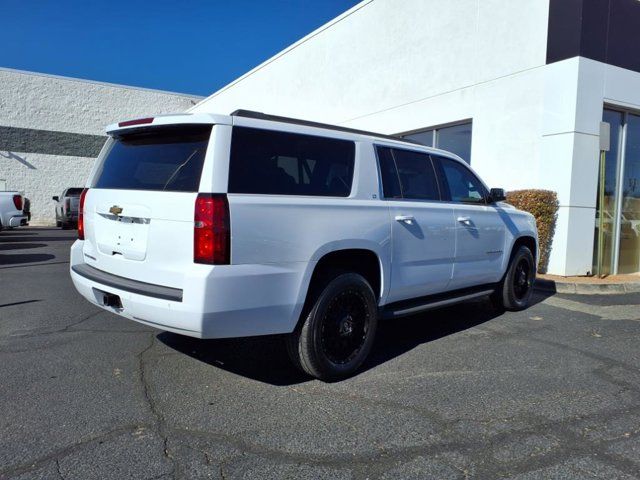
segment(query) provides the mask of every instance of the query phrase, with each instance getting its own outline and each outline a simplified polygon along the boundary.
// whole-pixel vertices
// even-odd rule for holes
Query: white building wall
[[[108,124],[121,120],[162,113],[181,112],[196,104],[200,97],[38,74],[5,69],[0,69],[0,127],[11,127],[93,135],[104,135],[104,127]],[[25,152],[3,150],[0,145],[0,180],[5,180],[6,189],[22,191],[31,201],[32,225],[50,225],[55,223],[54,205],[50,197],[60,194],[64,188],[84,185],[95,159],[83,156],[50,155],[45,152]]]
[[[599,127],[604,103],[640,109],[640,74],[579,57],[546,65],[549,0],[458,0],[442,4],[441,0],[366,0],[198,104],[191,111],[227,113],[240,108],[342,125],[385,133],[400,133],[472,119],[471,163],[489,185],[507,189],[544,188],[558,193],[560,207],[548,272],[562,275],[583,275],[592,271],[592,263],[599,150]]]
[[[502,0],[456,0],[443,7],[441,0],[366,0],[351,9],[200,103],[193,111],[225,113],[241,108],[335,123],[365,124],[367,117],[392,109],[477,85],[545,65],[548,0],[521,0],[517,2],[506,2]],[[403,131],[404,127],[387,125],[386,131]],[[422,127],[421,119],[416,119],[413,126]]]

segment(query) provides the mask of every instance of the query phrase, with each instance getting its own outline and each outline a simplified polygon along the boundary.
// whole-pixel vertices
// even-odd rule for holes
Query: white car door
[[[388,303],[439,293],[447,289],[452,276],[455,247],[455,223],[452,205],[440,201],[440,193],[434,168],[428,154],[417,151],[377,146],[377,151],[382,179],[384,199],[388,202],[392,227],[392,253],[391,280]]]
[[[462,162],[448,158],[432,155],[445,195],[453,207],[456,226],[456,248],[453,274],[449,289],[457,289],[498,282],[502,275],[503,258],[505,254],[506,230],[505,224],[496,208],[487,202],[489,196],[486,188],[477,176]]]

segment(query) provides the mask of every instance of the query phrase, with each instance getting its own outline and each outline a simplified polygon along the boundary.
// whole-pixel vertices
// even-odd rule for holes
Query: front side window
[[[385,147],[377,147],[378,155],[383,186],[384,198],[398,198],[424,200],[440,200],[440,194],[435,173],[429,155],[421,152]]]
[[[443,185],[447,199],[454,202],[485,204],[488,194],[486,189],[482,183],[466,166],[459,162],[445,157],[432,156],[438,166],[442,180],[441,184]]]
[[[229,172],[229,193],[322,196],[346,197],[350,195],[353,178],[355,151],[355,142],[345,140],[244,127],[233,127]]]

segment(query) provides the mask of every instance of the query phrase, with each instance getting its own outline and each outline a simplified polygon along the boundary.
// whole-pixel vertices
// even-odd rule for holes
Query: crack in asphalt
[[[56,459],[55,461],[56,469],[57,473],[61,480],[65,480],[65,478],[61,471],[60,462],[59,464],[59,459]]]
[[[18,339],[30,338],[34,337],[43,336],[61,333],[65,333],[77,330],[71,330],[72,328],[85,322],[95,317],[100,314],[106,312],[99,310],[83,316],[78,320],[72,320],[72,323],[65,326],[61,328],[53,330],[37,331],[31,331],[28,333],[20,334],[13,334],[6,337],[13,340]]]
[[[57,462],[62,459],[87,447],[106,440],[116,437],[125,433],[131,433],[142,427],[148,428],[149,426],[145,424],[131,424],[116,428],[100,434],[85,439],[51,452],[46,455],[32,459],[19,465],[15,465],[0,469],[0,479],[2,475],[13,476],[25,473],[36,469],[51,461]]]
[[[179,466],[176,460],[169,451],[168,446],[168,436],[166,432],[166,420],[164,416],[158,408],[151,394],[151,387],[146,375],[146,361],[145,356],[154,346],[156,338],[155,333],[151,333],[149,345],[138,354],[139,366],[139,379],[143,389],[143,393],[151,412],[156,417],[156,425],[155,432],[159,435],[163,442],[163,455],[172,463],[172,470],[169,474],[174,478],[178,478],[177,474]]]
[[[160,361],[179,353],[157,351],[156,333],[140,330],[95,330],[78,326],[104,311],[99,309],[56,330],[34,331],[5,338],[11,342],[48,335],[87,332],[98,334],[119,333],[149,335],[149,342],[137,347],[136,393],[142,390],[142,396],[151,415],[147,424],[130,424],[86,438],[30,461],[0,469],[0,478],[17,475],[46,466],[54,468],[59,478],[64,480],[62,459],[101,442],[145,427],[162,440],[157,454],[171,463],[171,471],[152,478],[181,478],[187,459],[182,448],[186,447],[202,454],[196,458],[224,480],[230,476],[229,468],[251,456],[278,464],[301,465],[349,470],[354,477],[360,479],[375,477],[423,457],[452,467],[464,478],[493,478],[521,474],[551,467],[579,458],[590,458],[635,478],[640,468],[638,463],[611,449],[622,440],[637,440],[640,436],[640,427],[628,418],[640,414],[640,373],[640,369],[624,359],[620,360],[556,339],[553,325],[522,321],[517,317],[502,317],[503,321],[474,325],[473,332],[507,342],[536,342],[552,349],[574,353],[577,361],[586,359],[580,371],[615,388],[606,391],[619,405],[597,404],[597,410],[587,415],[577,415],[556,419],[526,410],[557,398],[553,395],[541,400],[524,398],[520,407],[514,415],[498,418],[484,418],[481,411],[475,418],[458,413],[456,418],[445,417],[443,412],[386,398],[371,398],[359,393],[347,393],[313,383],[287,389],[293,393],[353,402],[353,408],[383,408],[393,414],[408,412],[427,422],[437,436],[436,443],[425,443],[427,435],[411,446],[386,447],[378,441],[371,443],[360,453],[343,452],[322,454],[287,450],[283,447],[252,441],[250,432],[229,433],[176,427],[164,414],[170,406],[164,403],[157,377],[150,374]],[[542,302],[550,307],[598,317],[602,320],[640,320],[631,306],[597,306],[551,297]],[[212,446],[232,447],[235,453],[218,457],[208,449],[195,448],[192,444],[205,439]],[[340,422],[348,426],[347,435],[367,436],[356,424],[340,417]],[[587,467],[569,465],[570,469],[581,475],[599,475]],[[36,351],[36,347],[22,350],[0,350],[0,354]],[[435,377],[447,376],[452,372],[430,372]],[[328,417],[337,420],[330,411],[320,405]],[[475,422],[483,428],[468,432]],[[469,374],[483,374],[470,369]],[[19,265],[26,268],[41,265]]]

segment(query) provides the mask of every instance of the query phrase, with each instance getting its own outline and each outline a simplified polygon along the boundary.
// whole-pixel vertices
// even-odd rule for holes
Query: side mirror
[[[489,195],[490,199],[490,203],[493,203],[506,200],[506,196],[503,188],[491,188]]]
[[[59,197],[58,196],[54,196],[51,198],[55,201],[59,201]]]

